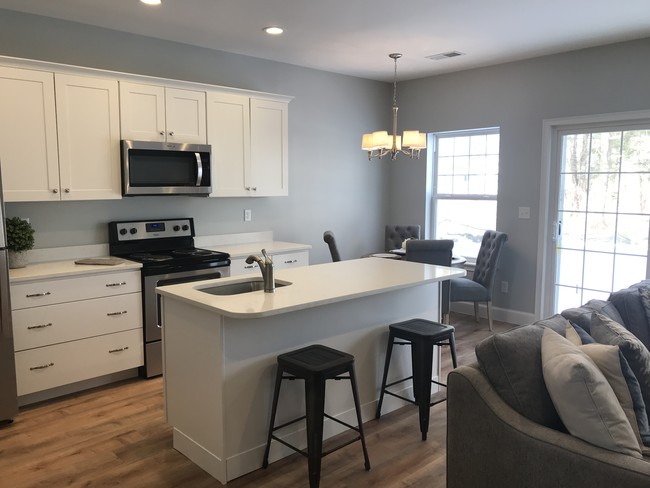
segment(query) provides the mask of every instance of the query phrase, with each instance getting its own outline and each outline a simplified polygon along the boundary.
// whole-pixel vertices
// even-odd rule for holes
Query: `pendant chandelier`
[[[397,114],[398,110],[397,101],[397,60],[403,55],[399,53],[392,53],[388,56],[394,60],[393,104],[392,109],[392,135],[385,131],[378,131],[371,133],[364,134],[362,140],[362,149],[368,152],[368,159],[379,158],[390,154],[391,160],[395,160],[398,154],[403,154],[412,158],[419,159],[421,149],[426,149],[426,133],[421,133],[415,130],[404,131],[402,136],[397,136]]]

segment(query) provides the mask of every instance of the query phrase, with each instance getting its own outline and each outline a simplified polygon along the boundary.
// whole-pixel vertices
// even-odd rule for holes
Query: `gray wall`
[[[0,10],[0,54],[292,95],[289,113],[290,197],[271,198],[202,199],[185,197],[130,198],[117,201],[8,204],[7,213],[31,218],[37,231],[37,247],[47,247],[106,242],[105,224],[108,220],[186,215],[195,216],[200,235],[269,230],[279,239],[313,244],[312,263],[330,260],[321,236],[328,227],[336,233],[344,258],[352,258],[382,248],[384,223],[426,223],[426,160],[368,161],[359,147],[361,133],[389,127],[391,85],[86,26]],[[538,231],[542,123],[544,119],[650,108],[650,38],[401,83],[399,87],[400,128],[441,131],[493,126],[501,126],[501,160],[497,228],[510,234],[498,280],[510,281],[510,294],[495,293],[495,306],[530,313],[534,312],[536,263],[540,237]],[[518,206],[531,206],[531,220],[517,219]],[[243,223],[243,208],[252,208],[253,222]],[[336,148],[326,145],[336,140]]]
[[[106,222],[113,220],[186,216],[194,216],[198,235],[204,235],[273,230],[276,239],[312,244],[311,262],[330,261],[329,253],[322,239],[323,230],[332,229],[339,238],[343,258],[351,258],[383,248],[384,216],[388,205],[385,187],[385,166],[369,163],[360,148],[361,134],[388,124],[388,110],[376,101],[389,99],[389,88],[386,84],[273,62],[41,17],[0,10],[0,54],[10,56],[221,85],[295,96],[289,107],[289,197],[260,198],[134,197],[116,201],[20,203],[7,204],[7,215],[30,218],[36,230],[36,248],[107,242]],[[243,222],[244,208],[252,209],[252,222]]]
[[[509,237],[497,282],[507,280],[510,284],[510,293],[506,295],[497,290],[494,299],[496,306],[530,313],[534,312],[537,255],[542,236],[538,236],[542,135],[543,119],[650,109],[650,49],[650,38],[638,41],[616,44],[407,82],[400,85],[400,126],[432,132],[495,126],[501,127],[500,164],[497,228],[508,233]],[[388,220],[425,223],[425,165],[406,160],[391,168],[391,202]],[[531,220],[518,220],[518,206],[531,206]]]

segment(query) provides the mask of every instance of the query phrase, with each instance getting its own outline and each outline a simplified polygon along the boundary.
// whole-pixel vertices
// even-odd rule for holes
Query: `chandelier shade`
[[[393,53],[388,56],[394,60],[393,102],[392,111],[392,134],[388,134],[388,131],[377,131],[370,133],[363,134],[362,141],[362,150],[367,151],[369,160],[382,157],[390,154],[391,160],[395,160],[398,154],[403,154],[412,158],[419,159],[420,151],[426,148],[427,135],[416,130],[408,130],[404,131],[402,136],[397,135],[397,114],[398,110],[397,101],[397,61],[402,55],[399,53]],[[401,149],[403,144],[405,149]]]

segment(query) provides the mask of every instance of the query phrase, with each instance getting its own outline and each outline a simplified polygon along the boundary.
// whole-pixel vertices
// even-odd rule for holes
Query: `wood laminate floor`
[[[163,422],[163,406],[162,379],[150,380],[134,379],[22,408],[14,423],[0,429],[0,487],[102,487],[106,486],[161,488],[184,487],[195,488],[224,486],[172,448],[172,429]],[[432,406],[428,440],[423,442],[419,433],[417,407],[407,406],[364,424],[372,470],[364,470],[360,443],[356,442],[324,458],[322,464],[321,487],[413,487],[442,488],[445,484],[446,402]],[[230,482],[227,486],[233,488],[270,487],[307,487],[307,460],[296,454]],[[456,340],[459,365],[475,362],[474,347],[476,343],[490,335],[486,319],[477,324],[469,315],[452,314],[451,322],[456,328]],[[443,351],[443,378],[452,367],[449,352],[446,347]],[[507,330],[512,325],[495,322],[495,332]]]

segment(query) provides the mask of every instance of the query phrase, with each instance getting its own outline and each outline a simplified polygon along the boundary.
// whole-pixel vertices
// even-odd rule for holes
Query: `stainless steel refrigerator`
[[[0,191],[0,424],[11,422],[18,412],[16,378],[11,309],[8,269],[8,255],[4,211],[4,203],[2,199],[2,192]],[[2,189],[2,182],[0,176],[0,190]]]

